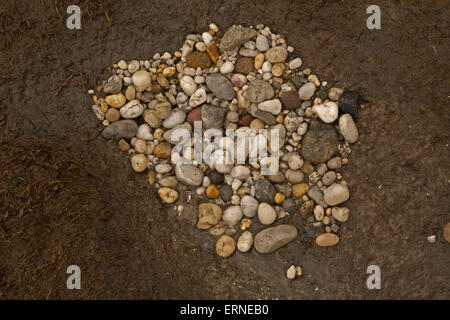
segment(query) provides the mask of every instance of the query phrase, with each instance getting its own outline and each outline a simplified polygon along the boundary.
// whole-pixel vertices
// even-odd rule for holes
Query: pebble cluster
[[[149,182],[155,185],[159,196],[164,203],[175,204],[184,188],[194,188],[197,195],[203,199],[198,209],[198,229],[205,230],[217,237],[215,248],[220,257],[229,257],[236,249],[247,253],[253,246],[260,254],[271,253],[298,237],[297,227],[286,223],[290,215],[301,214],[307,223],[304,231],[320,247],[335,246],[339,241],[339,225],[349,220],[350,210],[343,205],[351,195],[339,169],[349,162],[350,145],[358,140],[358,131],[354,121],[358,107],[358,94],[335,87],[331,88],[308,68],[302,68],[302,60],[286,42],[285,38],[262,25],[254,27],[233,26],[223,33],[215,24],[210,24],[209,30],[201,34],[189,34],[180,50],[173,53],[155,54],[151,59],[143,61],[120,61],[114,65],[115,74],[94,90],[89,91],[94,100],[93,111],[104,126],[103,135],[106,139],[116,139],[120,150],[129,154],[132,168],[137,172],[147,172]],[[193,131],[194,121],[201,121],[204,129],[216,128],[221,130],[250,128],[258,132],[263,129],[279,129],[281,154],[277,174],[262,176],[259,164],[183,164],[182,159],[188,157],[192,160],[193,152],[171,152],[177,142],[172,140],[171,134],[177,127]],[[252,223],[265,227],[254,236],[250,230]],[[289,271],[289,278],[295,273],[295,267]]]

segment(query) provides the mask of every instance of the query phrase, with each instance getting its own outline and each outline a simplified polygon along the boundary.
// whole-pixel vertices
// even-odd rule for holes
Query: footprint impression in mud
[[[302,65],[302,60],[282,36],[261,25],[254,27],[232,26],[222,34],[214,23],[202,34],[188,34],[181,49],[173,53],[156,54],[144,61],[120,61],[114,65],[115,74],[89,94],[94,95],[93,111],[105,127],[103,133],[104,138],[117,140],[119,149],[129,155],[132,168],[139,173],[146,172],[150,184],[154,184],[162,202],[177,205],[182,211],[180,192],[191,192],[202,199],[198,209],[198,229],[216,236],[216,253],[222,257],[229,257],[237,250],[247,252],[253,247],[258,253],[265,254],[273,252],[297,238],[299,232],[307,234],[319,247],[330,247],[339,244],[339,226],[350,218],[350,209],[344,206],[351,194],[339,169],[349,162],[350,145],[358,140],[358,131],[355,122],[358,106],[358,94],[331,86]],[[302,215],[306,226],[300,230],[291,223],[293,215]]]

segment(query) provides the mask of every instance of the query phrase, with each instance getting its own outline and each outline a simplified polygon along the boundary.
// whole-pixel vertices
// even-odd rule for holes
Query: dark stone
[[[225,184],[221,186],[219,190],[220,195],[223,201],[227,202],[230,201],[234,193],[234,192],[231,186],[227,184]]]
[[[316,164],[323,163],[327,161],[337,152],[338,148],[338,135],[334,126],[315,121],[313,121],[310,126],[309,130],[305,135],[302,141],[302,145],[301,152],[304,159],[311,162]]]
[[[211,184],[213,184],[217,186],[221,185],[224,181],[224,176],[220,173],[214,170],[210,172],[212,173],[207,174],[210,180]]]
[[[254,59],[251,57],[242,57],[238,58],[234,66],[234,73],[248,74],[254,70]]]
[[[259,110],[256,110],[253,115],[254,115],[254,117],[259,119],[263,121],[265,123],[269,125],[274,125],[276,122],[276,118],[271,113]]]
[[[204,105],[201,109],[201,115],[203,124],[203,128],[206,129],[214,128],[221,129],[223,128],[224,119],[226,110],[224,108],[210,105]]]
[[[199,67],[203,69],[209,68],[211,65],[211,60],[209,56],[206,52],[197,51],[193,51],[186,55],[186,64],[190,67],[195,68],[195,69]]]
[[[282,206],[283,210],[291,214],[295,214],[297,211],[297,207],[295,202],[292,198],[288,198],[283,202]]]
[[[228,78],[219,73],[214,73],[206,76],[206,84],[208,88],[214,95],[220,99],[227,100],[232,100],[235,96],[234,86]]]
[[[325,101],[328,97],[328,92],[325,90],[321,89],[317,94],[318,97],[323,101]]]
[[[306,218],[313,212],[314,208],[314,201],[310,200],[307,201],[303,203],[302,204],[300,208],[300,212],[304,218]]]
[[[308,225],[304,228],[309,238],[314,238],[318,235],[323,233],[324,232],[324,228],[322,223],[318,222],[320,223],[315,223]]]
[[[255,196],[258,201],[262,202],[266,202],[270,204],[273,204],[273,200],[276,193],[276,190],[272,183],[266,179],[262,179],[264,180],[260,180],[256,181],[255,186]]]
[[[280,96],[281,101],[286,108],[291,110],[300,107],[301,103],[301,101],[296,90],[290,90],[292,91],[282,92]]]
[[[226,31],[222,38],[220,42],[220,49],[224,51],[228,51],[233,49],[247,42],[253,38],[257,35],[257,31],[253,29],[234,25]]]
[[[115,140],[124,139],[131,139],[136,135],[138,127],[136,121],[132,120],[120,120],[113,123],[106,127],[103,131],[103,136],[107,139],[117,139]]]
[[[249,114],[245,114],[240,117],[239,125],[242,126],[250,126],[250,123],[254,120],[253,116],[252,116]]]
[[[349,91],[344,91],[340,97],[338,101],[339,108],[342,113],[349,113],[355,120],[357,116],[357,112],[359,101],[359,95],[357,92]]]

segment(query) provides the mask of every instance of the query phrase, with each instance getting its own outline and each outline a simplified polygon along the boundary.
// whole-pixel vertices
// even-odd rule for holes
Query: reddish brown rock
[[[239,123],[239,125],[244,126],[250,126],[251,122],[254,120],[253,116],[249,115],[251,114],[246,114],[242,116],[241,117]]]
[[[218,44],[214,41],[212,41],[208,44],[207,49],[207,53],[211,59],[214,63],[217,63],[220,54],[217,45]]]
[[[202,116],[201,114],[202,106],[200,106],[193,109],[188,113],[187,117],[187,121],[193,128],[194,124],[194,121],[202,121]]]
[[[298,95],[297,91],[295,87],[292,83],[288,83],[288,84],[291,88],[291,90],[289,91],[281,91],[280,94],[280,99],[282,102],[284,107],[291,110],[298,108],[301,104],[301,100]]]
[[[240,57],[236,62],[234,66],[234,71],[235,73],[248,74],[254,70],[254,59],[251,57]]]
[[[186,62],[189,67],[196,68],[201,67],[199,68],[205,69],[210,67],[211,65],[211,60],[209,56],[206,52],[197,51],[193,51],[186,55]]]
[[[339,241],[339,237],[336,234],[332,233],[323,233],[316,237],[316,244],[322,247],[328,247],[332,246],[337,245]]]

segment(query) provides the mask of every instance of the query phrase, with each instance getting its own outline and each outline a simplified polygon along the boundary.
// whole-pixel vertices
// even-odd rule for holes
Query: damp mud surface
[[[450,299],[450,245],[444,241],[442,229],[450,219],[450,155],[449,68],[450,44],[448,19],[450,12],[448,1],[378,1],[381,11],[381,30],[368,30],[366,8],[373,3],[362,1],[106,1],[74,1],[82,10],[82,30],[69,30],[65,27],[67,2],[61,1],[37,1],[21,2],[6,0],[0,2],[0,149],[0,299],[417,299]],[[214,248],[215,237],[196,228],[196,208],[200,200],[183,193],[186,209],[180,214],[170,205],[162,205],[145,174],[133,173],[126,154],[120,152],[114,142],[105,140],[101,134],[103,128],[94,115],[87,90],[99,84],[110,75],[109,66],[120,60],[145,59],[157,52],[173,52],[181,47],[186,33],[205,31],[212,21],[223,31],[234,24],[251,25],[261,23],[284,35],[303,60],[303,65],[333,86],[359,91],[363,106],[358,115],[359,141],[353,145],[349,163],[343,170],[352,195],[346,206],[350,208],[350,220],[339,229],[341,241],[336,247],[320,248],[304,233],[301,215],[292,215],[289,222],[300,230],[298,239],[270,255],[236,253],[228,259],[217,257]],[[66,269],[70,264],[81,267],[81,290],[68,290]],[[368,265],[378,265],[381,270],[381,290],[367,290]],[[293,281],[286,278],[286,269],[293,264],[303,267],[303,276]],[[433,245],[426,240],[429,235],[437,235]]]

